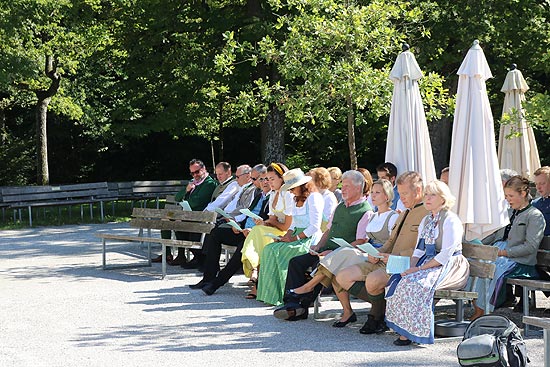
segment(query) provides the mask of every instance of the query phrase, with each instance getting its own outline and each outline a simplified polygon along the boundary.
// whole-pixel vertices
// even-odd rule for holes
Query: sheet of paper
[[[248,209],[241,209],[240,212],[245,215],[253,219],[259,220],[263,220],[263,218],[256,214],[255,214]]]
[[[264,235],[268,237],[272,238],[277,241],[280,241],[281,237],[276,235],[272,233],[265,233]]]
[[[337,244],[341,247],[349,247],[353,248],[353,246],[344,239],[342,238],[333,238],[330,240]]]
[[[369,242],[363,244],[357,245],[357,249],[358,248],[362,251],[373,257],[379,258],[383,258],[384,257],[380,255],[378,250],[371,245]]]
[[[239,226],[240,225],[233,220],[231,218],[228,222],[229,225],[239,231],[242,232],[242,228]]]
[[[390,274],[396,274],[401,273],[410,268],[410,257],[390,255],[386,266],[386,272]]]
[[[215,208],[215,212],[219,214],[225,218],[230,219],[232,219],[232,217],[226,212],[224,210],[220,208]]]
[[[178,204],[182,207],[184,211],[192,211],[192,210],[188,202],[184,200]]]

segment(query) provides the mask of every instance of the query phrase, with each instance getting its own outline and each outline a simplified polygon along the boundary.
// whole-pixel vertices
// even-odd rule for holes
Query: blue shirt
[[[255,214],[259,215],[260,212],[263,204],[267,197],[265,193],[262,192],[262,196],[260,200],[258,200],[258,201],[253,209],[251,209],[251,212]],[[253,218],[247,217],[244,228],[251,228],[255,226],[255,222]]]
[[[394,186],[393,190],[394,192],[394,197],[392,202],[391,209],[395,210],[397,209],[398,201],[400,200],[400,196],[397,190],[397,186]]]
[[[542,212],[543,215],[546,223],[546,227],[544,233],[545,236],[550,236],[550,197],[544,198],[540,197],[534,200],[533,199],[532,206],[533,206]]]

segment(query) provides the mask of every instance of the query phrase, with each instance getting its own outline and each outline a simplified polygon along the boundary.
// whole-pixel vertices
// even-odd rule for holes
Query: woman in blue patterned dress
[[[424,192],[424,207],[431,212],[420,222],[417,245],[410,261],[411,267],[402,273],[393,275],[388,283],[386,295],[387,302],[386,311],[386,324],[401,336],[394,341],[394,345],[403,346],[408,345],[412,342],[430,344],[434,343],[434,330],[433,297],[436,290],[441,289],[462,289],[466,283],[469,275],[469,264],[461,253],[462,246],[463,226],[458,216],[449,210],[454,204],[455,200],[447,185],[440,181],[433,181],[426,186]]]

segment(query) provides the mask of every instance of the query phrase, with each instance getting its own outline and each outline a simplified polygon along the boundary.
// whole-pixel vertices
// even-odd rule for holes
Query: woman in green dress
[[[305,254],[309,251],[310,246],[316,245],[322,236],[321,225],[323,215],[324,203],[323,197],[317,190],[310,176],[306,176],[299,168],[288,171],[283,177],[285,183],[280,190],[287,190],[294,194],[294,198],[296,205],[292,219],[292,223],[286,234],[277,242],[272,243],[266,246],[260,256],[261,270],[259,274],[257,294],[257,299],[272,305],[278,305],[282,304],[289,262],[293,257]]]

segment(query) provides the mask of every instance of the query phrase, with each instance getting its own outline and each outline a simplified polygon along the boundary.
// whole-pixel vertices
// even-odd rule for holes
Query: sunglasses
[[[252,181],[260,180],[258,181],[262,182],[268,181],[268,178],[257,178],[251,177]]]
[[[199,169],[195,171],[190,171],[191,176],[193,176],[199,174],[201,172],[202,168],[200,169]]]

